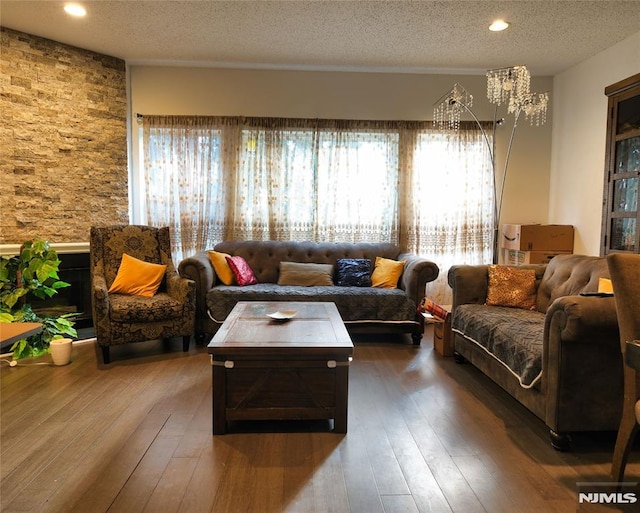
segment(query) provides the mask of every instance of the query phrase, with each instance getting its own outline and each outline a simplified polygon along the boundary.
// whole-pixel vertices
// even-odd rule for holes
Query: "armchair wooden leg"
[[[189,350],[191,338],[190,334],[186,336],[183,336],[183,352],[188,352]]]
[[[626,464],[629,453],[632,446],[639,427],[635,417],[635,412],[625,404],[623,408],[623,412],[620,426],[617,437],[613,455],[611,475],[613,481],[618,483],[623,481]]]
[[[102,351],[102,355],[103,363],[105,364],[109,364],[111,363],[110,356],[110,347],[108,346],[100,346]]]
[[[622,482],[624,478],[624,474],[628,456],[632,447],[637,432],[639,428],[635,413],[635,407],[638,396],[637,390],[640,390],[640,378],[636,372],[630,367],[625,365],[624,370],[624,394],[623,398],[621,419],[613,455],[611,473],[613,482]]]

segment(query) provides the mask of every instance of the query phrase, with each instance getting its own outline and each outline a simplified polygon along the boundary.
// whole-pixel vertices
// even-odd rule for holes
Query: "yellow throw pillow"
[[[519,269],[512,267],[500,265],[489,265],[488,272],[488,288],[486,301],[485,305],[519,308],[530,310],[536,310],[536,298],[537,294],[535,270],[531,269]]]
[[[372,286],[382,288],[396,288],[399,279],[403,272],[406,261],[398,261],[380,257],[376,257],[374,270],[371,277]]]
[[[120,266],[117,275],[108,292],[147,297],[153,297],[157,291],[165,274],[167,266],[163,265],[145,262],[126,254],[123,254]]]
[[[216,274],[222,283],[226,285],[233,285],[235,281],[233,272],[226,259],[229,255],[225,253],[213,251],[208,251],[208,255]]]
[[[610,279],[603,278],[599,278],[598,289],[598,293],[612,293],[614,292],[612,282]]]

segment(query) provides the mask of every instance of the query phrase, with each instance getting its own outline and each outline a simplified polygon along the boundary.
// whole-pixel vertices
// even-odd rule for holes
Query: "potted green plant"
[[[77,337],[73,319],[74,313],[57,316],[41,316],[32,310],[28,300],[32,296],[43,300],[52,297],[60,289],[71,285],[59,279],[58,272],[60,263],[56,251],[52,249],[47,241],[40,238],[36,238],[23,244],[18,255],[10,257],[0,257],[0,322],[40,322],[43,326],[42,333],[17,341],[12,347],[14,360],[26,357],[35,357],[49,352],[50,342],[55,339],[69,337]]]

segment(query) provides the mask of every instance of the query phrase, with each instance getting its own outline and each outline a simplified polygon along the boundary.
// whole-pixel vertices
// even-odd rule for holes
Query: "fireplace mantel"
[[[89,253],[90,249],[90,242],[64,242],[62,243],[50,243],[50,247],[55,250],[59,254],[72,254]],[[7,257],[13,256],[18,254],[20,249],[21,244],[0,244],[0,256]]]

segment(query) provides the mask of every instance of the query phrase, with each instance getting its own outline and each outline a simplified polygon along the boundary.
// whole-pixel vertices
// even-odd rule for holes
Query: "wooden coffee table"
[[[211,357],[213,384],[213,434],[225,434],[228,420],[283,420],[334,419],[334,431],[340,433],[347,432],[348,382],[349,362],[353,353],[353,345],[334,303],[320,302],[238,302],[207,347]],[[272,320],[267,314],[295,310],[297,315],[285,322]]]

